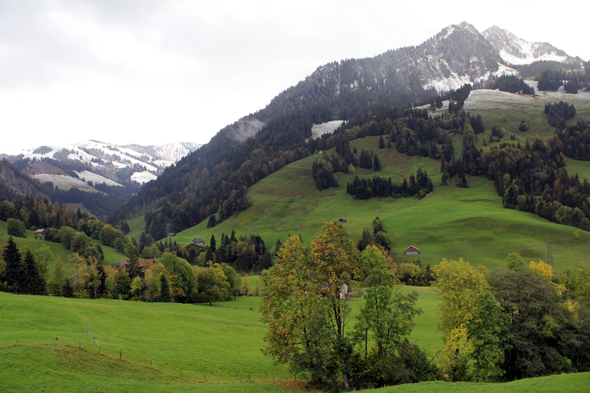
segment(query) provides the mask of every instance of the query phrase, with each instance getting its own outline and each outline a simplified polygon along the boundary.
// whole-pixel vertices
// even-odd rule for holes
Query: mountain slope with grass
[[[371,178],[376,175],[398,182],[416,172],[419,168],[427,171],[434,184],[434,192],[426,198],[375,198],[368,200],[356,200],[346,193],[346,184],[354,179],[354,174],[334,173],[340,187],[320,191],[316,189],[311,169],[313,162],[322,156],[317,154],[289,164],[249,188],[247,196],[252,206],[210,229],[205,221],[179,233],[173,239],[180,244],[187,244],[199,236],[206,241],[214,234],[217,239],[233,230],[239,235],[260,235],[270,248],[279,240],[285,241],[289,234],[301,234],[307,244],[318,234],[323,224],[343,217],[347,219],[346,228],[351,236],[358,240],[364,227],[372,228],[372,219],[379,216],[393,243],[392,250],[394,262],[409,262],[419,258],[423,265],[439,263],[443,258],[456,259],[462,257],[474,264],[481,264],[491,268],[502,266],[508,253],[519,252],[528,261],[546,259],[548,235],[550,239],[556,270],[563,271],[570,267],[590,267],[585,255],[590,249],[586,246],[590,233],[575,228],[553,223],[530,213],[504,208],[492,181],[482,177],[469,177],[469,189],[441,186],[440,161],[401,153],[394,148],[379,149],[379,136],[370,136],[349,141],[352,149],[374,150],[383,164],[381,172],[356,167],[356,175],[362,178]],[[568,99],[575,103],[578,116],[568,121],[570,125],[590,115],[590,99],[581,96],[551,95],[529,98],[514,94],[493,91],[475,90],[465,102],[465,107],[473,115],[482,116],[486,130],[477,136],[476,147],[485,151],[506,142],[526,144],[527,140],[541,139],[546,142],[554,134],[543,111],[544,104],[553,100]],[[582,180],[589,177],[590,170],[586,162],[566,158],[566,168],[570,174],[578,173]],[[492,126],[505,129],[507,135],[500,141],[490,142]],[[416,256],[406,256],[403,251],[411,245],[418,247],[420,254]],[[461,135],[454,135],[453,139],[456,151],[461,152]],[[519,131],[519,125],[524,119],[529,126],[528,132]],[[575,232],[579,232],[580,240],[575,240]],[[446,112],[437,110],[436,116]]]

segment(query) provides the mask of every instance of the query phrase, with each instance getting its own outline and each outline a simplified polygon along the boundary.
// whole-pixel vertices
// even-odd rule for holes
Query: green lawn
[[[580,393],[588,392],[588,386],[590,382],[590,373],[584,373],[556,375],[545,377],[525,379],[506,383],[467,383],[459,382],[455,383],[439,382],[426,382],[415,384],[408,384],[378,389],[366,390],[363,392],[372,393],[437,393],[441,392],[464,393],[548,393],[557,392]]]
[[[316,191],[310,168],[317,155],[293,163],[255,184],[247,191],[252,207],[212,228],[206,228],[206,221],[178,234],[174,239],[180,244],[188,244],[194,237],[202,237],[207,243],[212,233],[219,239],[222,232],[229,234],[234,228],[238,236],[256,234],[261,235],[268,247],[274,248],[277,238],[284,242],[289,234],[300,235],[307,244],[319,233],[324,223],[343,217],[347,217],[346,229],[353,238],[359,239],[364,227],[371,227],[373,218],[379,216],[393,242],[392,251],[394,262],[406,262],[417,260],[416,256],[405,256],[404,250],[411,245],[418,247],[421,253],[418,257],[423,265],[439,263],[443,258],[458,259],[462,257],[473,265],[481,264],[489,268],[502,267],[509,252],[520,252],[527,261],[545,259],[547,234],[551,239],[556,270],[562,271],[570,267],[590,268],[588,257],[590,234],[579,229],[550,222],[533,214],[503,208],[491,181],[480,177],[469,177],[470,188],[440,187],[440,162],[422,157],[410,157],[393,149],[378,149],[378,137],[366,137],[352,142],[350,146],[375,150],[382,160],[385,169],[379,175],[399,179],[421,168],[428,171],[435,185],[434,193],[421,201],[415,198],[376,198],[366,201],[355,200],[346,193],[346,183],[352,181],[354,175],[338,173],[339,188]],[[363,177],[375,176],[373,171],[358,169],[357,174]],[[577,230],[582,238],[577,243],[573,237]]]
[[[219,389],[225,386],[247,388],[246,380],[267,382],[255,384],[263,388],[283,390],[271,383],[273,379],[290,381],[294,378],[286,367],[273,364],[272,360],[261,353],[266,326],[259,320],[258,306],[260,297],[238,298],[237,301],[207,305],[132,302],[112,300],[69,299],[56,297],[14,295],[0,292],[0,381],[6,381],[7,391],[36,390],[39,385],[55,386],[55,390],[76,390],[85,384],[92,384],[97,390],[108,385],[116,389],[129,383],[129,390],[142,388],[153,389],[184,388],[180,372],[185,380],[202,385],[206,377],[208,392],[213,383],[221,383]],[[443,345],[436,328],[438,313],[438,295],[429,293],[429,288],[413,287],[401,287],[401,291],[419,290],[418,306],[425,311],[416,321],[416,326],[411,339],[432,355]],[[30,369],[36,370],[41,378],[24,379],[20,377]],[[356,316],[363,299],[351,300],[352,313]],[[120,350],[125,362],[118,362]],[[83,332],[87,322],[90,334]],[[17,341],[21,346],[8,348]],[[99,340],[101,355],[94,336]],[[252,276],[252,282],[256,282],[259,276]],[[53,344],[56,335],[59,345]],[[352,330],[354,321],[347,327]],[[149,369],[150,361],[154,370]]]

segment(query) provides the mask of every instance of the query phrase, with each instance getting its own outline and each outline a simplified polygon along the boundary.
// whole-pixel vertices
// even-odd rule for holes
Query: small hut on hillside
[[[406,255],[414,255],[419,254],[419,251],[417,247],[411,245],[411,246],[408,247],[405,252]]]
[[[346,223],[347,223],[347,219],[343,217],[341,217],[338,221],[343,224]]]

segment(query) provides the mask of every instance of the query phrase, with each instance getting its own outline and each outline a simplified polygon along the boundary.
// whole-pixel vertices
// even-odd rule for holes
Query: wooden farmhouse
[[[35,236],[44,236],[45,230],[46,229],[39,229],[35,230]]]
[[[197,246],[201,246],[205,245],[205,242],[200,238],[194,238],[192,242],[190,243]]]
[[[406,255],[414,255],[419,254],[419,251],[417,247],[411,245],[411,246],[408,247],[405,252]]]

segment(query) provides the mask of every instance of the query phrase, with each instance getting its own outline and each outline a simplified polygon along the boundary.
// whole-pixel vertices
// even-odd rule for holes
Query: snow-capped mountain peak
[[[517,65],[530,64],[536,61],[546,61],[569,62],[573,59],[563,51],[558,49],[549,43],[535,42],[529,42],[520,38],[508,31],[497,26],[493,26],[483,31],[483,36],[498,50],[501,57],[506,63]]]
[[[43,181],[48,176],[53,176],[57,173],[44,173],[47,167],[38,163],[46,162],[52,166],[63,167],[74,172],[78,175],[78,178],[107,184],[111,181],[117,183],[123,183],[133,181],[141,184],[154,179],[167,167],[177,162],[185,156],[198,149],[201,145],[196,143],[186,142],[171,143],[159,146],[119,145],[92,140],[65,145],[43,146],[32,149],[25,149],[20,152],[3,155],[11,161],[20,160],[28,160],[32,177],[44,176]],[[56,168],[52,168],[49,172],[56,172]]]

